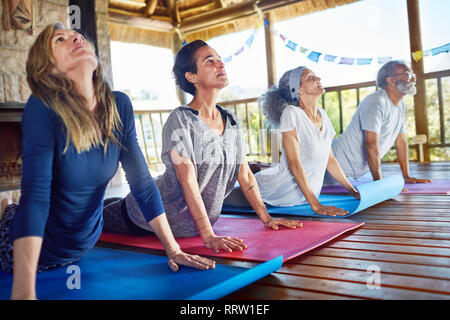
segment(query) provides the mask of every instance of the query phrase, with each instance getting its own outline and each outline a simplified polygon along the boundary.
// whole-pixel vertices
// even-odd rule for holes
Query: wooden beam
[[[247,2],[226,8],[221,8],[209,11],[209,12],[195,16],[196,17],[185,18],[182,22],[180,27],[183,33],[189,33],[221,24],[237,19],[242,18],[256,14],[254,7],[254,1],[247,1]],[[262,0],[258,3],[258,7],[264,12],[303,1],[305,0],[287,0],[283,1],[273,0]]]
[[[216,2],[211,2],[206,4],[181,11],[180,14],[181,18],[188,17],[197,16],[206,12],[210,12],[213,10],[220,9],[222,8],[218,6]]]
[[[225,7],[224,6],[223,1],[221,0],[215,0],[215,2],[216,2],[218,7],[221,8]]]
[[[429,141],[426,95],[423,59],[416,61],[412,58],[411,62],[411,66],[416,75],[416,84],[417,92],[414,96],[414,109],[416,129],[416,135],[424,134],[427,138]],[[422,50],[422,46],[419,9],[419,0],[407,0],[408,21],[409,27],[410,48],[411,52]],[[430,161],[429,143],[428,142],[424,146],[424,161]]]
[[[153,15],[157,5],[158,1],[159,0],[147,0],[147,1],[144,13],[144,17],[151,17]]]
[[[268,89],[276,84],[277,77],[276,73],[275,52],[275,45],[274,36],[271,27],[265,29],[265,37],[266,57],[267,67]],[[265,14],[271,26],[273,22],[272,14],[269,12]]]
[[[166,0],[163,2],[165,2],[169,15],[171,18],[174,24],[176,25],[180,23],[180,17],[178,13],[177,12],[177,7],[175,1],[176,0]]]
[[[141,15],[130,15],[130,13],[125,13],[116,9],[108,9],[108,18],[110,22],[118,23],[135,27],[154,31],[167,32],[174,32],[174,27],[170,21],[166,21],[158,19],[153,15],[152,19],[145,18]]]

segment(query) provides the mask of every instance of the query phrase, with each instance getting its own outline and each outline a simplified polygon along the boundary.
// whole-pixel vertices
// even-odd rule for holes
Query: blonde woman
[[[127,96],[119,92],[112,92],[103,77],[103,73],[92,46],[83,36],[58,24],[46,26],[30,49],[26,67],[28,82],[33,93],[26,104],[22,119],[23,141],[23,166],[20,203],[8,206],[0,223],[0,269],[14,273],[11,298],[26,299],[36,298],[35,289],[36,271],[42,271],[72,263],[80,258],[95,245],[102,231],[103,198],[107,184],[114,174],[120,161],[125,171],[131,189],[149,224],[163,243],[169,258],[169,267],[176,272],[178,265],[187,265],[202,269],[214,268],[214,262],[208,259],[183,253],[174,238],[168,224],[158,189],[149,173],[136,139],[132,105]]]

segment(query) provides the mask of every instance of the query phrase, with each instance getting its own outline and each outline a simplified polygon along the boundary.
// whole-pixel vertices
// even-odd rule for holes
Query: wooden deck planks
[[[450,195],[433,195],[401,194],[396,197],[367,209],[349,218],[316,218],[300,217],[299,220],[311,220],[343,222],[365,222],[364,226],[341,236],[327,244],[287,262],[276,272],[225,297],[225,300],[319,300],[374,299],[401,299],[416,300],[439,299],[446,300],[450,299]],[[417,164],[412,167],[411,176],[436,179],[450,179],[450,162]],[[380,287],[372,289],[366,283],[372,275],[367,269],[374,266],[379,268]],[[219,258],[214,258],[218,263],[247,267],[253,267],[259,263]],[[162,251],[150,250],[103,243],[99,246],[104,246],[162,255]],[[395,165],[383,165],[383,171],[389,174],[398,173],[399,167]],[[282,217],[293,219],[292,215]]]
[[[339,221],[346,222],[366,222],[363,227],[345,234],[331,242],[295,259],[284,263],[282,268],[270,276],[263,279],[226,297],[226,299],[401,299],[450,299],[450,195],[432,195],[402,194],[392,199],[367,209],[347,219],[326,219],[300,218],[304,220]],[[418,164],[414,165],[411,171],[413,176],[428,177],[442,179],[450,179],[450,162]],[[380,289],[370,289],[366,283],[372,274],[366,271],[372,266],[377,266],[380,271]],[[390,174],[398,170],[398,165],[382,166]],[[229,264],[250,266],[254,264],[234,261]]]

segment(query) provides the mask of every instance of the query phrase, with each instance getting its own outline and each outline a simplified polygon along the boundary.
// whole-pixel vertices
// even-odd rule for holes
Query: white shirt
[[[322,120],[322,130],[319,130],[307,116],[303,110],[297,106],[289,105],[282,111],[280,122],[280,131],[284,132],[296,129],[300,153],[300,160],[305,172],[310,186],[314,194],[318,197],[322,187],[324,176],[330,153],[332,140],[335,135],[335,131],[324,109],[319,108]],[[288,166],[286,154],[283,147],[280,163],[273,167],[258,172],[255,176],[257,180],[261,195],[264,202],[273,206],[292,206],[302,204],[307,202]]]
[[[369,171],[367,151],[365,144],[365,130],[379,134],[379,153],[381,158],[388,152],[394,143],[399,133],[404,133],[405,106],[402,100],[396,107],[392,102],[383,88],[366,97],[359,105],[344,133],[333,141],[333,152],[347,177],[358,178]]]

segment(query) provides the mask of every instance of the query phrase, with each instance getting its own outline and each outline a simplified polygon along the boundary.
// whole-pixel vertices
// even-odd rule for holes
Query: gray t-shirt
[[[380,89],[366,97],[359,105],[350,123],[343,134],[334,140],[332,146],[333,152],[344,172],[349,177],[358,178],[369,171],[367,151],[365,145],[365,130],[379,134],[379,153],[381,158],[389,151],[399,134],[404,132],[405,106],[402,100],[397,106],[392,103],[384,89]]]
[[[224,199],[231,191],[237,179],[240,166],[245,156],[245,145],[240,127],[234,116],[226,110],[217,105],[217,107],[225,121],[225,129],[221,136],[211,130],[198,116],[198,112],[190,107],[183,106],[172,111],[163,127],[162,136],[162,147],[161,158],[166,167],[165,173],[156,179],[156,183],[160,191],[168,220],[175,237],[183,237],[199,235],[195,224],[183,196],[182,190],[177,178],[169,153],[174,149],[181,155],[191,160],[196,172],[199,189],[210,221],[212,225],[218,220]],[[128,214],[131,220],[141,228],[152,231],[130,192],[125,199]]]

